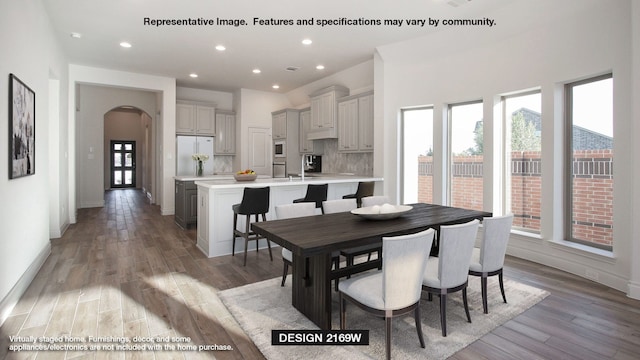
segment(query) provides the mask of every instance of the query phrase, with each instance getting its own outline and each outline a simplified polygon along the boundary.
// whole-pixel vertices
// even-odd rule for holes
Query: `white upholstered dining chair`
[[[357,202],[355,198],[349,198],[347,199],[328,200],[322,202],[322,210],[324,214],[328,214],[342,212],[347,212],[357,208]]]
[[[382,248],[384,259],[382,270],[372,273],[365,273],[343,281],[339,282],[340,318],[340,327],[343,331],[346,327],[346,301],[348,300],[364,310],[380,317],[384,317],[386,322],[386,358],[391,359],[391,345],[392,317],[414,312],[415,325],[421,347],[425,348],[420,319],[420,301],[423,276],[426,266],[434,235],[434,229],[429,229],[415,234],[392,237],[384,237]]]
[[[467,295],[468,275],[472,252],[475,244],[479,221],[475,220],[464,224],[445,226],[440,227],[439,257],[429,257],[423,280],[422,289],[427,292],[431,301],[433,293],[440,296],[440,311],[442,335],[446,337],[446,304],[447,294],[462,290],[463,303],[468,322],[471,322],[468,306]]]
[[[312,202],[301,202],[291,204],[279,205],[275,207],[276,215],[278,219],[294,218],[315,215],[316,204]],[[288,271],[288,267],[292,264],[292,260],[293,256],[290,250],[282,246],[282,256],[284,264],[281,286],[284,286]]]
[[[513,214],[506,214],[508,215],[497,217],[488,217],[483,219],[483,236],[481,246],[473,249],[469,271],[470,275],[481,277],[481,288],[483,308],[484,313],[488,314],[487,291],[487,278],[490,276],[498,275],[500,288],[504,303],[507,303],[504,289],[503,278],[503,270],[504,260],[513,220]]]
[[[367,207],[377,205],[382,205],[389,202],[390,201],[388,196],[382,195],[378,195],[376,196],[372,196],[364,197],[361,199],[362,203],[362,207]]]

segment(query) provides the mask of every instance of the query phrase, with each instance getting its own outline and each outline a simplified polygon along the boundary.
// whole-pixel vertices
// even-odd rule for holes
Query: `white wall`
[[[381,101],[383,108],[376,104],[376,133],[383,129],[384,154],[376,147],[376,165],[383,156],[385,185],[385,193],[398,188],[398,121],[400,108],[421,105],[434,105],[434,134],[442,134],[434,138],[435,166],[446,174],[444,154],[446,150],[446,110],[449,103],[484,99],[485,143],[484,210],[501,211],[498,175],[500,165],[493,160],[501,158],[492,145],[493,131],[502,121],[493,105],[502,93],[535,88],[542,89],[543,189],[543,210],[542,239],[517,236],[512,236],[509,253],[584,276],[587,270],[596,271],[598,281],[620,290],[627,291],[632,259],[631,251],[640,239],[633,231],[633,208],[628,195],[638,189],[638,181],[633,182],[633,167],[616,165],[614,199],[614,252],[609,256],[568,246],[562,242],[561,186],[562,164],[562,100],[561,91],[563,83],[612,71],[614,75],[614,150],[617,164],[637,164],[638,152],[631,135],[638,115],[633,109],[631,78],[634,72],[640,71],[640,59],[631,57],[631,1],[580,0],[559,2],[550,0],[516,2],[487,16],[497,20],[494,28],[452,28],[423,38],[378,48],[380,58],[376,57],[376,102]],[[436,176],[434,199],[439,202],[445,200],[444,183]],[[379,82],[383,82],[383,97],[379,98]]]
[[[79,85],[77,97],[79,100],[76,106],[77,152],[77,163],[78,207],[83,208],[104,206],[104,189],[109,187],[108,180],[106,186],[103,180],[107,177],[104,173],[105,166],[104,125],[105,115],[110,111],[119,106],[134,106],[150,114],[154,114],[157,108],[155,94],[149,91],[142,91],[113,87],[86,85]]]
[[[37,0],[0,1],[0,46],[2,53],[0,60],[0,114],[4,126],[0,126],[0,138],[5,145],[8,138],[8,85],[9,73],[13,73],[36,93],[35,143],[36,151],[34,175],[11,180],[8,177],[8,146],[3,146],[0,151],[0,168],[4,172],[0,177],[0,233],[0,323],[2,323],[28,285],[50,251],[50,222],[59,228],[70,221],[59,212],[50,220],[50,177],[54,176],[56,188],[63,184],[66,167],[62,164],[58,173],[50,173],[50,162],[58,162],[65,155],[59,146],[64,144],[66,138],[59,133],[65,127],[58,122],[49,123],[49,108],[58,109],[58,121],[63,121],[67,113],[63,109],[66,102],[66,60],[56,39],[52,36],[53,30],[41,1]],[[49,106],[49,79],[58,79],[60,91],[59,106]],[[65,191],[53,200],[53,207],[60,210],[64,203]],[[49,145],[52,140],[55,144],[52,150]]]
[[[236,108],[236,155],[234,161],[233,171],[246,168],[249,162],[248,155],[248,128],[253,127],[272,128],[272,122],[271,112],[292,106],[286,96],[282,94],[248,89],[241,89],[236,94],[239,108]]]

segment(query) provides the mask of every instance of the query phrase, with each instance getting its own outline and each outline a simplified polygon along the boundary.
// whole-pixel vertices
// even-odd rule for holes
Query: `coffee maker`
[[[322,157],[318,155],[304,155],[304,171],[310,173],[318,173],[322,172]]]

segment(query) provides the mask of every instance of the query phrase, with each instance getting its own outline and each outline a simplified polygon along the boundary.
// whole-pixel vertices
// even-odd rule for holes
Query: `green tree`
[[[512,116],[511,147],[513,151],[540,151],[541,149],[540,139],[536,132],[535,125],[531,122],[527,122],[524,117],[522,112],[518,112]]]

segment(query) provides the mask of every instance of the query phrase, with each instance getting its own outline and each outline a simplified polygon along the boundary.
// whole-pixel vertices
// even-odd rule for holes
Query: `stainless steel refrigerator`
[[[214,164],[214,137],[200,136],[176,136],[176,175],[183,176],[196,175],[196,161],[192,159],[192,154],[205,154],[209,156],[209,160],[204,163],[204,170],[203,175],[213,175],[214,169],[213,162]]]

